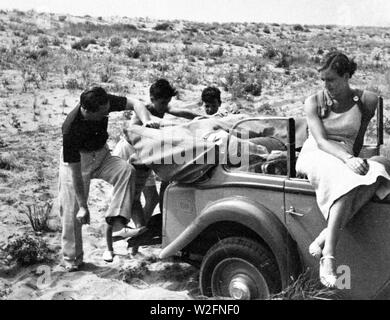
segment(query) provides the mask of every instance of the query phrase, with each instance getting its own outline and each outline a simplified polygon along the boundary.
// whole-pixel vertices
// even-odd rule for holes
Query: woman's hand
[[[369,169],[369,165],[366,159],[364,159],[357,157],[349,157],[349,158],[345,160],[345,163],[351,170],[360,175],[366,175]]]
[[[151,120],[147,122],[144,125],[145,127],[159,129],[160,127],[160,122],[153,120]]]

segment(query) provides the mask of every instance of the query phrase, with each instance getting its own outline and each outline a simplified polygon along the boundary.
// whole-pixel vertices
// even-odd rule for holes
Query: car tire
[[[256,241],[241,237],[229,237],[220,241],[210,248],[204,257],[201,265],[200,274],[200,287],[202,295],[212,297],[226,297],[245,300],[252,299],[267,299],[272,294],[279,292],[281,289],[281,282],[279,270],[274,257],[268,248]]]

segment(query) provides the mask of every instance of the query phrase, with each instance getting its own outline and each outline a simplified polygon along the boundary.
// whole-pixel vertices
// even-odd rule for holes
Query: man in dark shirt
[[[114,111],[133,110],[147,121],[150,117],[149,113],[143,104],[136,99],[121,97],[108,94],[102,87],[95,87],[83,92],[80,97],[80,103],[67,117],[62,127],[63,141],[63,148],[61,154],[59,181],[59,201],[63,227],[62,234],[62,249],[65,266],[69,271],[77,270],[82,263],[83,257],[81,225],[89,222],[89,211],[87,203],[90,180],[96,178],[103,179],[114,186],[111,204],[106,214],[106,220],[113,232],[113,236],[125,238],[133,235],[130,228],[125,227],[131,218],[131,209],[134,195],[135,171],[134,167],[119,157],[112,156],[106,143],[108,138],[107,128],[108,124],[108,114]]]

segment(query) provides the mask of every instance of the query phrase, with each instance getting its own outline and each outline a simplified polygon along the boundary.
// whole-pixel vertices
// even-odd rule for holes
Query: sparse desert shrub
[[[96,44],[96,40],[87,38],[84,38],[79,41],[72,44],[71,47],[73,49],[77,50],[81,50],[87,48],[89,44]]]
[[[32,229],[37,232],[44,231],[51,231],[47,224],[52,207],[52,203],[49,201],[42,205],[40,204],[30,204],[26,205],[27,210],[23,212],[28,218],[30,222]]]
[[[285,68],[285,69],[290,67],[291,63],[291,58],[289,54],[285,52],[284,53],[282,50],[280,59],[276,65],[276,67],[281,68]]]
[[[207,52],[204,46],[202,45],[198,45],[198,44],[196,45],[188,45],[184,48],[184,52],[185,56],[190,57],[188,56],[202,57],[204,57],[203,58],[207,56]]]
[[[390,70],[387,70],[384,75],[384,79],[385,85],[387,87],[387,91],[389,94],[390,90]]]
[[[37,71],[30,68],[25,68],[25,66],[22,70],[22,75],[23,81],[22,90],[23,92],[27,92],[30,84],[35,86],[38,90],[40,87],[40,82],[39,75]]]
[[[238,70],[231,70],[226,73],[224,77],[225,81],[222,85],[224,86],[225,90],[229,91],[232,95],[232,99],[248,96],[248,94],[255,96],[261,95],[263,75],[261,70],[256,70],[256,67],[253,67],[253,70],[240,64]]]
[[[166,22],[158,24],[157,24],[152,28],[155,30],[159,31],[163,31],[172,30],[173,28],[171,24]]]
[[[52,250],[50,250],[44,240],[35,236],[29,235],[23,235],[9,238],[9,243],[2,249],[7,256],[7,259],[9,262],[14,261],[18,264],[22,266],[27,266],[43,262],[47,262],[51,260]]]
[[[278,54],[278,50],[277,50],[273,47],[272,46],[268,46],[265,51],[263,55],[264,58],[271,59],[275,58]]]
[[[249,83],[244,86],[244,90],[245,92],[253,95],[254,96],[260,96],[262,91],[262,87],[261,83],[257,83],[254,82],[250,83]]]
[[[16,23],[21,24],[22,22],[21,18],[17,17],[15,17],[11,16],[10,19],[11,22],[15,22]]]
[[[263,32],[267,34],[270,34],[271,32],[270,28],[267,26],[263,28]]]
[[[49,40],[47,36],[39,36],[38,40],[37,45],[39,48],[44,48],[48,46],[49,44]]]
[[[210,56],[213,57],[222,57],[224,52],[224,50],[222,46],[221,46],[217,48],[212,50],[210,53]]]
[[[386,133],[386,134],[390,135],[390,119],[386,117],[384,117],[384,122],[383,127],[384,125],[384,130]]]
[[[166,63],[154,63],[153,66],[155,69],[163,73],[169,70],[169,65]]]
[[[52,45],[55,46],[60,46],[61,44],[61,40],[57,37],[55,37],[52,41]]]
[[[240,39],[233,39],[231,42],[231,44],[237,46],[241,47],[245,47],[245,43],[246,44],[244,40]]]
[[[256,112],[261,115],[274,115],[276,114],[276,110],[275,109],[269,102],[264,102],[266,103],[262,103],[260,106],[256,107]]]
[[[184,282],[188,282],[189,278],[198,276],[198,273],[196,267],[183,263],[171,263],[173,264],[166,265],[161,271],[163,280],[174,281],[176,281],[181,283]]]
[[[15,169],[19,167],[16,156],[12,153],[8,152],[1,152],[0,155],[0,169],[7,170],[11,170]]]
[[[11,122],[12,127],[13,127],[19,131],[22,129],[21,126],[20,120],[19,119],[17,115],[16,114],[12,114],[10,124]]]
[[[311,57],[311,62],[312,60],[315,64],[319,64],[321,62],[321,58],[318,56],[313,56],[315,57]]]
[[[101,82],[107,83],[112,81],[112,78],[115,72],[115,68],[111,65],[106,65],[103,71],[100,72],[99,75]]]
[[[383,58],[383,53],[382,49],[378,48],[374,48],[371,53],[370,57],[374,62],[378,62],[382,60]]]
[[[114,37],[110,39],[109,46],[111,48],[120,47],[122,43],[122,39],[118,37]]]
[[[23,11],[18,10],[14,9],[13,12],[16,13],[17,16],[26,16],[26,13]]]
[[[142,281],[143,279],[151,273],[149,268],[148,265],[149,265],[146,261],[142,261],[139,265],[135,266],[128,267],[125,269],[121,269],[119,272],[122,281],[127,282],[125,283],[133,284],[136,282]]]
[[[75,90],[83,88],[81,86],[76,79],[72,78],[73,79],[69,79],[66,81],[65,88],[69,90]]]
[[[293,30],[296,31],[304,31],[304,27],[303,26],[299,24],[295,24],[293,27]]]
[[[49,51],[45,48],[41,48],[43,49],[33,50],[29,50],[25,51],[25,57],[28,59],[37,60],[43,57],[47,57],[49,55]]]
[[[130,58],[137,59],[141,57],[142,55],[147,54],[151,54],[152,52],[150,45],[146,44],[139,44],[134,47],[126,48],[125,50],[125,54]]]

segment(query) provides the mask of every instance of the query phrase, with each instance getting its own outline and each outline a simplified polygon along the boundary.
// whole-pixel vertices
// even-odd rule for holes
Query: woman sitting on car
[[[337,242],[342,229],[355,213],[376,194],[381,199],[390,193],[390,177],[386,171],[384,165],[372,158],[368,160],[359,157],[367,127],[376,110],[378,98],[374,93],[364,90],[352,89],[349,84],[349,80],[355,72],[357,65],[344,54],[337,51],[332,51],[327,54],[319,70],[321,78],[324,83],[324,89],[306,99],[304,108],[309,129],[309,137],[305,142],[297,162],[297,172],[306,175],[316,192],[317,203],[327,222],[327,227],[318,236],[310,246],[309,250],[312,255],[320,258],[320,266],[319,273],[321,283],[328,287],[336,287],[336,264],[335,259]]]

